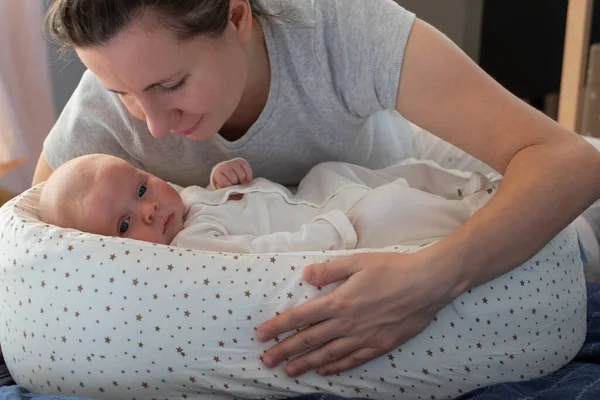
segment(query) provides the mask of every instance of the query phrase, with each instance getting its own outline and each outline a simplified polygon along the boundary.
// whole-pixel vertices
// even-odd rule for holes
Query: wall
[[[53,96],[56,112],[58,116],[71,95],[71,94],[76,87],[85,69],[83,65],[79,60],[74,52],[70,52],[66,54],[61,54],[56,46],[51,45],[47,45],[47,56],[49,64],[51,80],[53,91]],[[44,2],[44,11],[47,9],[49,1]]]
[[[396,2],[414,13],[421,19],[431,24],[444,33],[457,44],[473,59],[477,61],[479,56],[481,26],[481,22],[483,13],[483,4],[484,0],[448,0],[444,1],[436,0],[396,0]]]
[[[83,65],[79,60],[74,52],[70,52],[65,55],[59,54],[58,49],[52,46],[48,46],[47,50],[51,77],[53,89],[53,95],[55,107],[58,116],[61,111],[76,87],[85,69]]]

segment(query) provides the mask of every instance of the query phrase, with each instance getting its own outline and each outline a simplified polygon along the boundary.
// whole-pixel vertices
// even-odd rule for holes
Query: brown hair
[[[229,0],[74,0],[52,0],[45,17],[48,28],[49,39],[57,42],[63,50],[74,48],[84,48],[105,44],[120,33],[130,22],[150,11],[156,13],[161,16],[160,21],[174,33],[179,40],[185,40],[201,35],[221,35],[225,29],[229,18]],[[254,0],[248,0],[255,15],[261,13]]]

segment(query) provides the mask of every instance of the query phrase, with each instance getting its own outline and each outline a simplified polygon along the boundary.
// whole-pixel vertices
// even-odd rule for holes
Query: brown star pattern
[[[255,329],[260,322],[306,300],[329,293],[331,287],[316,288],[302,283],[302,266],[327,260],[327,253],[299,255],[236,255],[175,251],[168,247],[134,243],[115,238],[98,238],[92,235],[65,233],[61,239],[52,228],[24,240],[25,224],[13,221],[0,242],[0,287],[4,293],[0,313],[8,316],[5,332],[10,345],[4,354],[17,382],[38,393],[61,393],[92,398],[193,398],[209,392],[216,395],[270,397],[275,393],[287,393],[288,397],[317,390],[347,397],[414,399],[446,399],[498,381],[528,379],[547,374],[565,365],[580,348],[585,332],[585,294],[583,278],[574,260],[579,260],[574,233],[566,230],[528,263],[485,286],[473,289],[456,299],[452,306],[441,310],[432,324],[413,341],[355,370],[328,377],[313,375],[289,379],[281,369],[266,370],[258,358],[273,343],[262,345],[255,338]],[[243,379],[252,373],[255,379]]]

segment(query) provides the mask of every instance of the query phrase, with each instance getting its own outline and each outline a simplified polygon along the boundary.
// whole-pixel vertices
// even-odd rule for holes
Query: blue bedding
[[[585,344],[574,360],[564,368],[551,375],[527,382],[499,384],[473,392],[459,398],[458,400],[595,400],[600,399],[600,283],[588,284],[588,331]],[[0,366],[0,385],[7,385],[0,387],[0,400],[22,400],[26,399],[39,400],[76,400],[72,397],[38,396],[28,393],[20,387],[13,384],[4,366]],[[326,395],[315,394],[297,397],[293,400],[343,400],[339,397]]]

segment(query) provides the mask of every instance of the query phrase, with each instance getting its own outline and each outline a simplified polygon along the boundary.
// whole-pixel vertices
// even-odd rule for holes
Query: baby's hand
[[[216,190],[218,189],[224,188],[235,185],[249,183],[252,181],[252,170],[249,164],[245,159],[237,158],[232,160],[218,164],[213,170],[212,175],[212,182]]]

